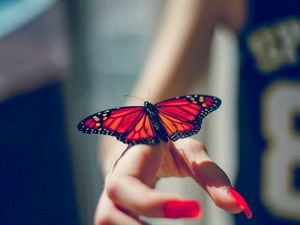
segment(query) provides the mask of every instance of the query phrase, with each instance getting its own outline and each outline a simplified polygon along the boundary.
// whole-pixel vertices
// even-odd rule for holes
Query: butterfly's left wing
[[[158,114],[160,119],[160,121],[167,133],[170,140],[175,141],[181,138],[185,138],[197,133],[201,129],[202,120],[211,112],[215,110],[220,106],[221,102],[219,98],[213,96],[203,95],[189,95],[187,96],[182,96],[160,102],[155,105],[159,112]]]
[[[159,139],[156,134],[153,127],[149,117],[145,112],[143,106],[131,106],[125,107],[115,108],[96,113],[84,119],[78,124],[78,128],[81,132],[85,133],[94,134],[102,134],[114,136],[119,140],[124,143],[133,145],[136,144],[155,144],[159,143]]]

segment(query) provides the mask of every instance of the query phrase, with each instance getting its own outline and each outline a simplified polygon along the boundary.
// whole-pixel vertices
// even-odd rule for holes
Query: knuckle
[[[157,206],[158,208],[157,202],[158,204],[158,199],[156,199],[153,197],[152,197],[150,193],[149,193],[147,197],[147,200],[143,199],[137,200],[133,206],[133,210],[138,213],[140,214],[147,215],[153,211]]]
[[[111,215],[108,213],[103,213],[100,215],[95,217],[94,221],[94,225],[109,225],[113,223]]]
[[[120,180],[116,178],[113,177],[107,182],[106,187],[106,192],[109,197],[109,198],[114,199],[116,198],[117,194],[120,184]]]
[[[134,210],[141,213],[141,212],[145,212],[149,211],[149,204],[145,203],[146,202],[137,201],[133,207],[134,207]]]
[[[202,142],[192,139],[191,144],[193,147],[193,148],[203,151],[207,152],[205,151],[207,151],[205,146]]]

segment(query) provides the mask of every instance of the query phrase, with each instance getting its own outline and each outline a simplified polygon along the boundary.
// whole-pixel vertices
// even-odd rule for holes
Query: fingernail
[[[250,219],[252,218],[252,212],[248,204],[244,198],[243,199],[242,195],[237,192],[234,188],[230,188],[229,191],[229,192],[233,198],[237,201],[238,206],[240,207],[247,218]]]
[[[181,200],[171,200],[164,204],[163,209],[165,219],[166,218],[178,218],[191,217],[195,218],[196,217],[200,217],[201,213],[201,209],[199,204],[198,201],[194,200],[189,200],[185,201]]]

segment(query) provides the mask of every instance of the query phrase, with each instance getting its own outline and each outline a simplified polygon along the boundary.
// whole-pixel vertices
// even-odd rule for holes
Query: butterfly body
[[[167,133],[164,128],[160,121],[159,116],[158,117],[159,112],[155,106],[156,105],[154,105],[147,101],[145,101],[144,106],[145,113],[147,114],[152,122],[154,130],[157,135],[159,139],[164,140],[162,141],[166,142],[168,141],[168,137]]]
[[[163,101],[155,104],[145,101],[143,106],[134,106],[114,108],[96,113],[82,120],[78,125],[78,129],[84,133],[95,134],[102,134],[114,136],[119,140],[124,143],[133,145],[138,144],[145,144],[150,145],[157,144],[161,141],[167,142],[168,140],[175,141],[181,138],[188,137],[195,134],[200,130],[203,118],[207,116],[211,112],[217,109],[221,105],[221,100],[216,97],[207,95],[189,95],[187,96],[181,96]]]

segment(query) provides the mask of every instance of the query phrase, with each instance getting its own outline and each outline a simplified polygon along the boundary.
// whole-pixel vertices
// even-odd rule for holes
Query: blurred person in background
[[[215,28],[220,25],[224,26],[235,32],[239,39],[240,54],[239,101],[239,171],[236,186],[239,191],[246,195],[255,215],[251,220],[247,220],[239,215],[235,215],[236,224],[260,224],[293,225],[300,224],[299,198],[300,154],[299,150],[300,112],[299,54],[300,26],[299,20],[300,4],[294,0],[281,1],[235,0],[226,1],[214,0],[207,1],[203,0],[170,0],[167,4],[160,31],[152,49],[145,67],[133,91],[134,96],[147,98],[147,90],[151,90],[150,101],[154,103],[167,98],[188,94],[191,86],[205,69],[211,43]],[[112,166],[126,147],[112,138],[106,137],[101,147],[103,172],[106,177],[104,190],[100,198],[95,214],[95,224],[142,224],[139,218],[140,215],[152,217],[169,217],[175,214],[179,217],[194,217],[193,210],[199,211],[198,206],[171,194],[158,192],[154,188],[156,182],[162,177],[175,176],[181,177],[190,176],[204,189],[218,206],[231,213],[243,212],[250,219],[251,210],[240,194],[235,191],[225,173],[209,157],[203,144],[190,138],[171,143],[148,146],[140,145],[131,147],[112,170]],[[125,105],[134,105],[139,104],[135,99],[130,99]]]
[[[12,0],[8,1],[0,1],[0,120],[1,127],[0,148],[0,224],[5,225],[63,224],[68,225],[78,225],[79,223],[73,180],[73,175],[71,171],[70,153],[65,131],[64,105],[62,95],[62,78],[67,74],[68,60],[68,52],[65,25],[65,13],[62,2],[47,0],[42,1],[26,0]]]

